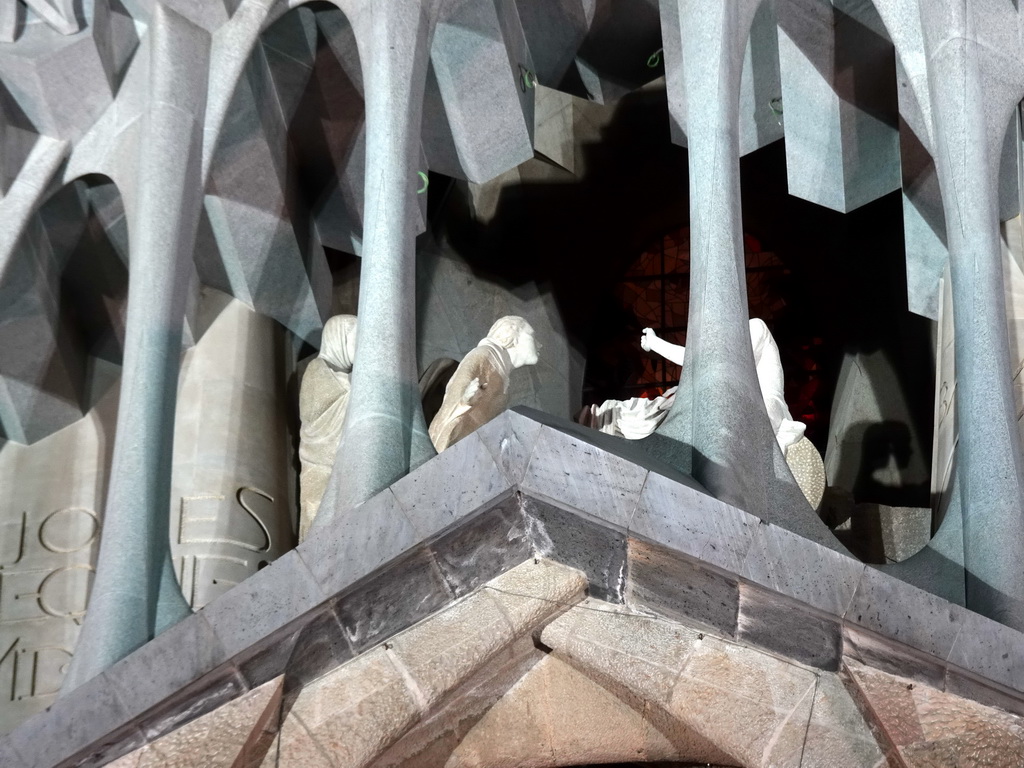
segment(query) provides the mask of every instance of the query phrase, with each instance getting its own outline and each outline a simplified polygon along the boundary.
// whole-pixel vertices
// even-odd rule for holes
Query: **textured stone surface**
[[[506,571],[532,555],[534,548],[529,522],[522,508],[523,504],[518,494],[513,494],[485,512],[464,523],[457,530],[430,545],[437,564],[455,595],[460,596]]]
[[[560,502],[606,522],[624,531],[628,525],[647,475],[644,469],[620,457],[546,426],[541,432],[536,442],[531,459],[521,486],[524,492]]]
[[[542,428],[541,424],[514,411],[508,411],[479,429],[476,434],[490,452],[497,465],[510,483],[517,484],[522,482],[531,458],[535,444]]]
[[[389,642],[398,663],[402,664],[415,681],[427,706],[432,706],[460,680],[468,677],[499,649],[513,639],[513,629],[505,615],[488,592],[482,591],[469,596],[456,604],[432,616],[429,620],[402,633]]]
[[[617,530],[593,522],[557,506],[523,494],[522,499],[535,550],[540,556],[549,557],[586,573],[589,581],[591,594],[615,601],[621,600],[625,586],[626,554],[626,537]]]
[[[922,651],[943,660],[948,656],[961,629],[966,611],[935,596],[880,572],[868,566],[864,572],[846,616],[848,622]]]
[[[298,546],[297,552],[316,580],[325,595],[335,595],[416,544],[420,538],[391,490],[386,489],[370,500],[349,510],[333,519],[328,526],[320,526]]]
[[[231,768],[236,765],[244,765],[256,756],[259,738],[272,720],[277,717],[283,688],[283,678],[277,678],[201,717],[133,753],[119,759],[110,764],[114,768],[155,768],[160,765],[169,768],[186,768],[200,763],[213,768]]]
[[[838,620],[821,617],[785,599],[743,583],[739,590],[739,611],[736,635],[737,640],[767,649],[783,656],[811,666],[834,671],[838,668],[842,653],[843,637],[841,624]]]
[[[349,642],[356,652],[360,652],[404,629],[450,602],[452,595],[429,550],[420,549],[393,565],[386,578],[370,582],[345,595],[337,604],[336,609]]]
[[[391,489],[408,516],[420,540],[432,537],[456,523],[465,516],[475,511],[508,488],[509,484],[478,437],[470,435],[440,453],[436,460],[431,461],[394,483]]]
[[[840,617],[845,614],[865,566],[850,557],[803,538],[779,526],[761,523],[755,530],[753,541],[739,575],[755,583],[806,603],[819,610]]]
[[[291,707],[282,725],[279,740],[279,765],[362,765],[385,747],[418,718],[420,707],[384,648],[379,648],[358,658],[336,671],[305,687]]]
[[[630,534],[642,537],[700,559],[733,573],[738,572],[751,545],[758,520],[707,495],[652,472],[645,483],[637,508],[629,527]]]
[[[293,550],[205,607],[201,613],[213,628],[228,655],[234,655],[323,602],[324,596],[299,554]]]
[[[736,630],[739,594],[737,581],[693,563],[673,557],[671,550],[630,539],[627,603],[663,614],[675,619],[693,621],[709,626],[726,635],[734,635]]]
[[[858,689],[867,701],[873,715],[905,761],[911,765],[944,765],[967,764],[979,766],[1001,766],[1018,765],[1024,762],[1024,722],[1018,717],[966,699],[853,663],[849,668]]]

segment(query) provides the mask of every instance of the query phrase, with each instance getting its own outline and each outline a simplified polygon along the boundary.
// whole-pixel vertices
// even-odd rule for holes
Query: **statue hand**
[[[643,329],[640,343],[641,347],[644,351],[651,351],[652,349],[653,340],[658,339],[657,335],[653,329],[648,327]]]

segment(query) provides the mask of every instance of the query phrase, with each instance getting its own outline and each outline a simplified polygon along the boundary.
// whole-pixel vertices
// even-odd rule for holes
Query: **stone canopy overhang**
[[[636,446],[533,411],[510,411],[418,468],[372,499],[342,515],[298,547],[29,720],[0,741],[0,765],[9,766],[103,765],[283,675],[285,695],[361,656],[530,559],[560,564],[584,574],[588,598],[686,625],[812,669],[835,671],[847,659],[1010,711],[1024,714],[1024,635],[863,564],[840,551],[716,501],[689,478],[648,457]]]

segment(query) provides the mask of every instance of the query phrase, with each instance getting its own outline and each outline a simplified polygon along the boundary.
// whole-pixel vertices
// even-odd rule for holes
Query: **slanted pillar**
[[[749,30],[760,0],[731,0],[727,2],[677,0],[684,74],[690,186],[691,232],[691,296],[687,340],[687,359],[677,401],[650,448],[688,471],[718,498],[809,537],[836,546],[835,541],[804,499],[778,447],[760,392],[751,348],[742,231],[739,164],[739,102],[743,60]]]
[[[210,39],[208,33],[159,3],[154,6],[149,26],[150,94],[141,119],[134,194],[125,196],[131,250],[124,359],[113,461],[96,574],[80,638],[61,692],[72,690],[150,640],[155,634],[188,614],[189,609],[179,589],[170,563],[168,531],[174,421],[188,276],[202,200],[201,150]]]
[[[352,374],[352,391],[334,470],[312,530],[387,487],[435,453],[428,436],[418,392],[416,360],[415,231],[418,214],[416,195],[421,186],[420,135],[423,97],[432,31],[431,4],[413,0],[367,1],[353,24],[363,46],[366,128],[366,161],[362,257],[358,311],[357,349]]]
[[[1024,89],[1024,64],[1015,50],[985,41],[1002,35],[1003,29],[1017,23],[1016,13],[1008,5],[1005,19],[986,15],[969,4],[947,2],[948,9],[920,9],[927,58],[936,169],[942,194],[949,257],[955,337],[956,403],[959,432],[957,463],[962,508],[967,607],[1019,630],[1024,630],[1024,465],[1012,387],[999,232],[999,167],[1005,129]]]

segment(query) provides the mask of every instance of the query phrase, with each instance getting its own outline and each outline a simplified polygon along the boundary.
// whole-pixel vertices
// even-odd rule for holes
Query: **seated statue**
[[[784,376],[778,348],[766,324],[761,319],[753,318],[749,321],[751,341],[758,381],[765,406],[775,435],[785,456],[789,447],[802,440],[806,426],[801,422],[793,420],[784,398]],[[640,346],[647,351],[652,351],[679,365],[683,364],[685,347],[662,340],[651,328],[644,328]]]
[[[516,368],[537,363],[539,346],[535,341],[533,328],[522,318],[517,316],[506,316],[497,320],[477,346],[466,355],[447,384],[442,405],[430,424],[429,435],[438,453],[465,437],[504,411],[509,403],[507,395],[511,371]]]
[[[330,318],[324,325],[320,353],[308,366],[302,377],[299,392],[299,408],[301,424],[299,437],[300,479],[300,504],[299,541],[304,540],[320,506],[334,464],[347,410],[351,386],[350,379],[356,344],[356,317],[351,315],[338,315]]]

